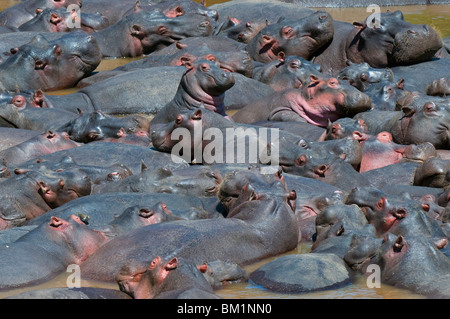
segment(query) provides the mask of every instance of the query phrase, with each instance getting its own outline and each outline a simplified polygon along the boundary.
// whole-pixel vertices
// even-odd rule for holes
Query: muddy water
[[[255,285],[250,282],[230,285],[216,293],[223,298],[236,299],[336,299],[340,298],[363,299],[419,299],[423,297],[404,290],[384,285],[379,288],[369,288],[364,277],[358,277],[352,283],[342,288],[329,291],[307,294],[280,294],[271,292]],[[402,11],[407,21],[417,24],[428,24],[437,30],[442,37],[450,36],[450,5],[429,5],[427,6],[393,6],[388,8],[392,11],[397,10]],[[364,20],[368,14],[365,8],[317,8],[329,12],[337,20],[351,22]],[[27,290],[55,287],[66,287],[69,274],[63,273],[54,279],[46,283],[29,288],[0,292],[0,298],[14,295]],[[100,72],[113,69],[134,60],[127,58],[123,59],[104,59],[96,71]],[[91,287],[100,287],[118,289],[117,285],[82,281],[82,286]],[[294,250],[285,254],[301,254],[310,252],[310,245],[302,243]],[[0,0],[0,11],[20,2],[16,0]],[[271,258],[244,268],[249,273],[265,263],[275,259]],[[75,92],[75,88],[62,91],[54,92],[50,94],[67,94]],[[224,2],[224,0],[207,0],[208,5]],[[383,13],[387,8],[382,8]]]

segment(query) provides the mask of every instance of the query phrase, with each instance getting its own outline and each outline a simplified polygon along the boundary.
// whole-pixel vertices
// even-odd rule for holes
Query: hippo
[[[7,290],[35,285],[49,280],[61,273],[65,271],[66,267],[72,264],[80,264],[97,249],[106,242],[106,238],[102,233],[89,229],[77,216],[73,215],[67,220],[65,220],[54,217],[49,219],[44,223],[31,231],[14,242],[0,247],[1,262],[2,266],[0,271],[2,272],[0,283],[0,290]]]
[[[357,63],[367,62],[372,68],[379,68],[392,67],[398,65],[409,65],[430,60],[442,46],[442,41],[437,32],[427,25],[416,25],[406,22],[401,11],[398,10],[394,12],[381,13],[379,21],[370,21],[349,23],[337,21],[334,24],[334,36],[331,44],[315,56],[314,63],[320,64],[324,73],[333,75],[345,68],[348,60]],[[381,43],[388,43],[382,46]]]
[[[209,165],[228,163],[242,163],[272,165],[277,165],[280,157],[286,158],[285,164],[289,165],[289,159],[295,157],[295,152],[303,147],[295,143],[301,138],[292,134],[278,131],[277,129],[271,130],[255,126],[241,126],[230,121],[219,114],[208,110],[197,109],[199,110],[176,114],[175,120],[166,124],[156,124],[152,122],[151,131],[152,144],[158,151],[167,152],[180,156],[186,161],[193,164],[203,163]]]
[[[406,160],[415,161],[424,161],[431,157],[435,157],[437,155],[435,147],[431,143],[427,142],[419,145],[414,144],[402,145],[394,143],[392,136],[389,132],[384,131],[363,141],[362,146],[362,156],[359,171],[361,173],[374,169],[401,162]]]
[[[126,71],[137,68],[143,68],[167,65],[182,65],[186,62],[194,63],[196,59],[200,58],[217,62],[221,68],[228,71],[242,74],[248,77],[252,77],[253,65],[249,53],[245,50],[245,46],[233,40],[214,37],[189,37],[178,41],[166,47],[152,53],[142,59],[128,63],[122,66],[116,68],[112,71]]]
[[[287,57],[254,67],[252,78],[267,84],[272,87],[276,91],[280,91],[289,88],[300,88],[309,82],[310,75],[320,76],[320,65],[312,63],[300,57],[294,56],[287,56]]]
[[[184,82],[184,77],[186,70],[186,66],[161,66],[163,67],[146,68],[121,73],[67,95],[55,95],[45,94],[45,100],[50,104],[58,108],[73,112],[78,114],[78,109],[84,112],[90,112],[96,110],[101,110],[106,114],[119,116],[135,114],[150,115],[155,115],[174,99],[183,98],[191,99],[186,89],[180,86],[180,82]],[[214,70],[218,71],[217,76],[225,74],[226,81],[222,85],[222,90],[228,87],[226,94],[217,99],[215,106],[206,104],[212,102],[210,97],[204,101],[205,106],[212,107],[223,105],[225,109],[232,109],[241,107],[241,105],[260,98],[273,92],[270,86],[237,73],[233,73],[222,70],[216,62],[206,60]],[[190,94],[197,99],[203,94],[201,88],[194,81],[195,87],[191,88]],[[197,100],[194,104],[198,107],[201,101]],[[176,97],[177,90],[181,91]],[[196,60],[194,64],[202,62]],[[237,84],[232,86],[233,80]]]
[[[17,145],[2,151],[0,151],[0,158],[6,165],[11,166],[20,164],[30,160],[35,159],[43,155],[80,146],[81,144],[71,140],[66,132],[60,133],[49,131],[47,133],[41,134],[31,138]]]
[[[230,89],[235,83],[234,77],[231,73],[221,70],[216,62],[201,59],[196,61],[193,65],[189,64],[185,65],[188,69],[182,77],[176,93],[172,100],[163,107],[155,116],[152,120],[152,123],[166,123],[175,120],[176,115],[181,111],[197,109],[201,107],[218,113],[226,117],[224,102],[223,101],[226,91]]]
[[[449,114],[448,99],[437,97],[421,97],[417,98],[413,97],[409,102],[402,105],[400,111],[383,111],[373,110],[369,112],[363,112],[355,115],[354,118],[364,120],[368,128],[368,133],[374,135],[386,130],[391,133],[394,141],[399,144],[418,144],[426,142],[430,142],[437,149],[449,149]]]
[[[377,83],[371,85],[365,92],[371,99],[375,109],[380,110],[393,111],[397,109],[397,103],[398,99],[402,97],[407,92],[404,88],[405,84],[405,79],[400,79],[396,82],[388,81],[381,81]]]
[[[170,211],[173,217],[167,216],[170,219],[206,219],[223,218],[223,210],[218,199],[213,197],[197,197],[166,193],[147,193],[125,192],[116,192],[114,193],[92,194],[75,199],[42,215],[26,221],[26,226],[30,227],[39,225],[51,216],[67,219],[75,211],[79,214],[88,218],[88,226],[95,229],[112,230],[116,220],[127,210],[132,213],[139,211],[130,207],[141,207],[147,209],[152,209],[161,212],[161,216],[167,215]],[[123,230],[126,228],[119,225],[119,229]]]
[[[244,269],[234,262],[227,260],[224,261],[220,260],[212,260],[199,267],[207,268],[203,274],[214,290],[220,289],[225,287],[231,284],[248,281],[248,277],[247,273]]]
[[[334,31],[333,20],[329,13],[322,11],[318,11],[303,18],[297,18],[293,20],[280,19],[277,23],[270,24],[264,28],[247,43],[246,49],[254,60],[260,62],[267,63],[289,55],[293,55],[310,60],[314,55],[318,51],[329,43],[333,38]]]
[[[377,237],[382,237],[389,232],[393,234],[407,236],[412,235],[416,236],[419,235],[436,240],[446,238],[439,224],[435,219],[429,217],[424,210],[425,208],[420,201],[411,200],[408,196],[401,198],[386,194],[382,191],[376,188],[370,187],[355,187],[349,194],[346,200],[346,204],[357,204],[362,210],[368,222],[375,227]]]
[[[192,167],[178,169],[173,171],[168,168],[163,168],[156,170],[145,170],[141,173],[130,176],[114,183],[106,183],[93,188],[92,193],[95,194],[117,192],[126,192],[167,193],[201,197],[215,196],[219,189],[222,179],[219,173],[207,167],[194,166]]]
[[[74,169],[71,171],[55,172],[46,170],[36,171],[30,171],[23,174],[12,176],[2,182],[2,187],[8,188],[4,193],[3,204],[1,213],[0,224],[1,229],[9,228],[22,225],[26,220],[31,219],[76,198],[90,194],[91,190],[91,183],[89,178],[84,172]]]
[[[294,165],[284,165],[280,163],[283,172],[291,174],[315,179],[337,187],[339,189],[343,191],[349,191],[358,185],[361,186],[367,186],[371,185],[369,179],[359,172],[349,163],[345,162],[342,158],[331,152],[318,152],[310,149],[306,149],[298,153],[298,157],[294,160]]]
[[[380,266],[381,274],[381,282],[396,287],[410,290],[411,291],[433,299],[446,299],[450,296],[448,287],[449,279],[450,261],[438,248],[439,244],[435,243],[428,238],[417,236],[407,236],[388,234],[378,249],[366,249],[367,253],[372,253],[358,259],[362,261],[359,267],[364,274],[369,264],[374,264]],[[417,278],[417,270],[421,275]],[[359,244],[360,248],[364,243]]]
[[[72,112],[60,109],[44,107],[43,108],[32,105],[30,106],[26,101],[25,97],[21,94],[15,95],[10,104],[5,104],[0,107],[0,126],[20,129],[31,130],[41,134],[50,131],[58,131],[59,127],[74,119],[78,116]]]
[[[299,236],[290,202],[295,200],[295,194],[286,190],[283,180],[275,175],[260,176],[260,181],[264,181],[260,187],[258,183],[249,183],[249,175],[237,173],[229,176],[225,182],[227,191],[222,193],[223,201],[228,202],[233,198],[237,205],[227,206],[231,209],[226,218],[188,221],[175,221],[145,226],[129,233],[111,240],[81,265],[81,276],[87,279],[112,282],[120,271],[124,260],[133,260],[137,262],[147,264],[157,256],[164,256],[168,258],[179,257],[188,258],[197,265],[212,260],[230,260],[241,266],[284,252],[294,249],[298,244]],[[240,196],[238,188],[241,184],[248,185],[242,189]],[[191,244],[179,246],[180,241]],[[202,232],[202,236],[198,238],[198,231]],[[153,240],[158,240],[158,245],[154,244]],[[257,191],[261,187],[263,191]],[[265,192],[269,189],[270,193]]]
[[[294,4],[285,3],[280,1],[262,0],[257,3],[246,1],[238,1],[234,0],[221,3],[215,3],[208,7],[208,8],[216,10],[219,14],[219,22],[225,21],[230,17],[243,21],[267,21],[269,25],[275,23],[282,17],[284,17],[291,20],[300,19],[315,12],[305,6],[301,6]],[[262,2],[264,9],[260,6]]]
[[[334,235],[341,236],[346,231],[348,232],[352,229],[361,229],[367,225],[368,223],[362,210],[355,204],[348,205],[339,203],[327,207],[320,211],[315,220],[315,228],[316,232],[314,238],[314,242],[311,248],[313,252],[320,245],[322,241]]]
[[[325,136],[323,136],[323,140],[332,140],[346,138],[354,138],[358,140],[364,139],[368,131],[367,126],[364,121],[365,120],[345,117],[332,122],[329,121],[326,129]]]
[[[116,163],[109,166],[85,165],[79,165],[71,156],[67,156],[58,161],[49,161],[39,158],[34,161],[29,161],[25,163],[12,166],[16,175],[22,174],[34,170],[42,171],[49,170],[55,172],[59,172],[75,170],[83,171],[89,178],[92,184],[99,184],[117,181],[133,174],[131,171],[126,165]]]
[[[211,286],[202,273],[205,271],[204,267],[197,266],[182,258],[175,257],[169,260],[157,256],[146,266],[137,264],[132,261],[124,265],[116,276],[116,280],[119,286],[121,291],[126,293],[135,299],[221,299],[215,295]]]
[[[7,127],[0,127],[0,141],[1,139],[0,147],[0,151],[4,150],[17,145],[27,140],[42,133],[26,129],[22,129]]]
[[[383,81],[393,81],[394,74],[391,69],[387,68],[373,68],[366,62],[358,63],[354,63],[348,59],[346,67],[337,73],[336,77],[340,80],[347,80],[350,84],[354,86],[361,91],[366,91],[373,83],[377,83]]]
[[[63,36],[58,39],[51,41],[40,35],[36,36],[32,41],[27,44],[20,47],[17,52],[8,58],[5,62],[0,65],[1,74],[0,81],[4,89],[14,91],[18,86],[20,90],[37,90],[41,89],[45,91],[62,89],[74,87],[80,79],[90,74],[100,63],[101,57],[98,44],[94,37],[82,31],[65,33]],[[21,65],[20,71],[16,66]]]
[[[142,116],[137,115],[118,118],[111,116],[109,116],[100,111],[91,112],[81,113],[79,117],[68,122],[64,125],[58,128],[57,131],[66,132],[71,139],[80,143],[88,143],[94,141],[102,140],[110,137],[117,138],[131,133],[135,133],[141,130],[149,132],[150,120]]]
[[[36,8],[40,8],[45,9],[45,8],[56,9],[61,7],[66,8],[72,5],[76,5],[79,9],[82,5],[81,0],[65,0],[61,1],[47,0],[34,0],[28,1],[20,2],[4,10],[0,14],[0,25],[3,26],[19,27],[19,26],[32,19],[36,16]]]
[[[124,165],[134,174],[138,174],[149,165],[156,170],[163,167],[176,168],[186,167],[189,165],[186,162],[176,156],[159,152],[154,149],[130,144],[123,143],[103,142],[96,143],[91,143],[83,144],[75,149],[69,149],[45,155],[38,158],[25,162],[20,166],[26,167],[37,162],[60,162],[69,156],[77,165],[86,166],[110,167],[119,164]],[[128,154],[133,154],[132,158]]]
[[[306,122],[323,127],[327,127],[329,120],[333,122],[339,118],[346,117],[351,117],[357,113],[370,110],[372,106],[370,98],[365,94],[347,83],[339,81],[335,78],[323,76],[319,77],[311,75],[307,85],[303,85],[300,89],[288,89],[276,92],[259,100],[244,106],[244,107],[234,114],[232,118],[237,122],[242,123],[252,123],[264,120],[292,121],[293,120]]]
[[[143,11],[138,13],[124,17],[119,22],[92,34],[99,44],[100,50],[102,57],[135,57],[144,55],[169,45],[180,39],[191,36],[208,36],[212,31],[211,23],[208,17],[194,13],[190,13],[173,18],[169,18],[158,11]],[[111,41],[114,37],[115,41]]]
[[[168,222],[176,220],[181,220],[182,218],[177,217],[168,209],[166,204],[162,203],[158,203],[152,207],[144,207],[137,205],[127,208],[116,218],[110,223],[100,230],[108,237],[118,236],[137,228],[148,225],[164,222]]]
[[[137,2],[134,7],[127,11],[124,15],[125,16],[143,11],[149,11],[158,10],[168,17],[175,17],[189,13],[195,13],[206,16],[212,21],[216,21],[219,17],[217,11],[209,8],[205,6],[206,2],[199,3],[189,0],[184,0],[168,1],[169,0],[156,1],[158,2],[146,0],[142,4],[141,1]]]
[[[432,82],[448,77],[448,70],[450,66],[450,58],[439,58],[441,59],[434,58],[432,60],[405,66],[394,66],[390,68],[394,73],[394,82],[398,81],[403,78],[405,80],[404,89],[411,92],[416,91],[423,94],[426,93],[427,87]],[[445,92],[445,86],[441,89]]]
[[[36,12],[38,14],[32,19],[18,27],[19,32],[26,31],[59,32],[69,32],[77,30],[82,30],[88,33],[92,33],[105,28],[109,26],[109,21],[104,17],[99,14],[94,14],[78,13],[75,11],[69,11],[65,8],[52,9],[48,8],[44,9],[38,8]]]
[[[215,28],[213,32],[213,36],[230,38],[230,39],[247,44],[249,43],[251,39],[259,33],[262,29],[268,25],[268,21],[257,21],[259,20],[251,21],[242,21],[232,17],[228,16],[226,21],[222,22]]]

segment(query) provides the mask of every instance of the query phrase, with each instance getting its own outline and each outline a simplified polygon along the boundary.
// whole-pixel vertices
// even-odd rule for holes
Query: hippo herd
[[[0,13],[0,189],[0,241],[0,290],[13,299],[221,299],[217,291],[227,285],[247,281],[276,293],[299,294],[339,288],[363,277],[429,298],[450,298],[450,112],[449,41],[430,26],[407,23],[401,11],[388,11],[350,23],[335,20],[328,12],[300,5],[298,1],[229,1],[208,6],[202,0],[23,0]],[[79,285],[40,289],[34,287],[69,273]],[[95,71],[104,58],[136,58],[109,71]],[[249,273],[245,267],[271,257],[271,261]],[[302,243],[312,247],[306,254],[289,254]],[[116,288],[94,288],[103,284]]]

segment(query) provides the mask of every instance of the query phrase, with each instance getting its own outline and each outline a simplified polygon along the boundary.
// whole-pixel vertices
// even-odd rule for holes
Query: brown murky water
[[[250,282],[231,285],[216,292],[219,296],[229,299],[420,299],[424,297],[404,290],[385,285],[380,288],[368,288],[365,278],[361,277],[343,288],[332,290],[306,294],[284,294],[274,293],[255,285]],[[450,37],[450,5],[425,5],[421,6],[392,6],[388,8],[382,8],[382,12],[389,10],[401,10],[405,16],[406,21],[417,24],[429,24],[443,37]],[[367,15],[366,8],[316,8],[327,11],[337,20],[351,22],[364,20]],[[0,292],[0,298],[11,296],[29,290],[57,287],[66,287],[66,283],[69,273],[63,273],[54,279],[46,283],[29,288]],[[118,59],[104,59],[96,71],[100,72],[113,69],[134,60],[126,58]],[[100,287],[118,289],[117,285],[82,281],[82,286],[91,287]],[[310,244],[300,244],[296,249],[285,254],[298,254],[310,252]],[[273,257],[245,267],[248,273],[277,257]],[[16,0],[0,0],[0,11],[20,2]],[[53,92],[50,94],[67,94],[75,92],[75,88],[62,91]],[[207,5],[224,2],[227,0],[208,0]]]

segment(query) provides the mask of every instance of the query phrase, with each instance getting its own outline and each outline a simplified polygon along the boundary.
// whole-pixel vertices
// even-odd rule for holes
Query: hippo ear
[[[192,68],[195,58],[191,55],[190,54],[186,54],[182,56],[181,56],[179,60],[180,64],[181,65],[182,65],[189,69]]]
[[[398,89],[404,90],[405,79],[403,78],[402,78],[396,82],[396,85]]]
[[[193,120],[201,120],[202,118],[202,111],[203,110],[199,109],[198,110],[197,109],[191,117]]]
[[[134,12],[135,14],[140,12],[141,10],[142,12],[141,2],[138,0],[137,0],[134,7]]]
[[[62,50],[60,46],[58,45],[54,45],[53,50],[54,55],[56,56],[60,56],[62,54]]]
[[[143,160],[141,162],[141,172],[143,172],[147,170],[148,170],[148,168]]]
[[[169,271],[172,270],[176,269],[178,265],[178,259],[175,257],[173,258],[166,264],[165,269]]]
[[[50,17],[50,23],[55,24],[55,25],[61,22],[62,21],[61,17],[57,14],[56,13],[52,13]]]
[[[36,14],[37,15],[44,11],[42,8],[36,8],[35,12]]]
[[[392,248],[394,252],[401,252],[401,251],[406,244],[405,240],[404,239],[402,235],[398,236],[394,243]]]
[[[131,28],[131,35],[139,38],[144,36],[145,34],[143,29],[140,25],[134,24]]]

